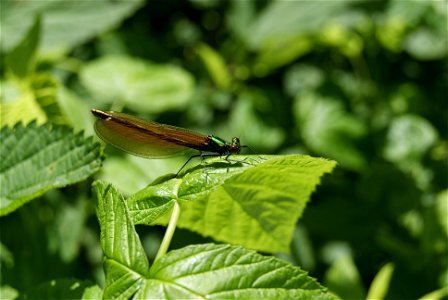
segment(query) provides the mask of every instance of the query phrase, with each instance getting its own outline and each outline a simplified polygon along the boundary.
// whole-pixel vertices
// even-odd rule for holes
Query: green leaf
[[[405,115],[395,118],[391,124],[387,136],[387,143],[384,149],[384,156],[390,161],[394,162],[419,161],[422,157],[435,142],[437,138],[437,133],[432,124],[422,117],[415,115]]]
[[[193,77],[186,71],[178,67],[171,65],[158,65],[145,61],[125,56],[109,56],[97,60],[87,64],[81,73],[81,78],[84,84],[93,96],[108,103],[113,103],[117,102],[139,112],[162,112],[174,108],[179,109],[187,104],[193,91],[194,85]]]
[[[147,258],[134,227],[127,205],[130,200],[126,201],[112,186],[96,181],[94,188],[98,201],[98,217],[101,229],[101,243],[105,258],[104,265],[106,272],[106,285],[104,291],[104,298],[129,298],[135,294],[135,298],[139,299],[152,298],[188,298],[192,297],[211,298],[268,298],[335,299],[332,295],[328,294],[322,286],[300,269],[273,257],[264,257],[250,250],[235,246],[210,244],[202,245],[194,245],[170,252],[158,259],[149,270]],[[153,189],[159,191],[160,195],[167,194],[179,183],[179,179],[164,182],[172,185],[169,190],[159,187]]]
[[[237,101],[234,105],[230,117],[229,124],[219,131],[222,132],[222,136],[230,136],[235,132],[240,133],[241,140],[244,140],[244,144],[249,145],[256,149],[268,149],[272,151],[280,146],[284,141],[286,137],[285,133],[278,127],[268,123],[265,117],[262,116],[255,113],[256,109],[263,105],[265,111],[272,111],[275,104],[271,105],[262,93],[254,90],[241,93]]]
[[[99,144],[93,142],[92,138],[85,139],[82,133],[75,134],[69,127],[45,125],[40,127],[32,123],[25,127],[19,123],[13,128],[3,127],[0,133],[0,159],[1,163],[0,172],[0,198],[1,202],[0,209],[0,215],[4,215],[13,211],[28,201],[41,195],[48,190],[65,186],[85,179],[99,169],[101,162],[101,157]]]
[[[103,291],[99,286],[95,285],[94,286],[88,287],[84,290],[83,294],[81,299],[84,300],[99,299],[103,299]]]
[[[139,299],[151,298],[162,299],[185,299],[189,298],[216,299],[337,299],[326,292],[324,288],[300,269],[273,257],[265,257],[244,248],[227,245],[203,244],[205,245],[192,245],[169,253],[155,262],[151,269],[148,279],[144,281],[142,289],[134,296]]]
[[[286,1],[279,2],[271,2],[253,23],[247,29],[246,34],[250,45],[252,49],[259,49],[268,44],[272,44],[283,40],[288,39],[292,36],[299,36],[308,33],[314,33],[321,29],[324,24],[331,22],[331,18],[337,18],[341,11],[347,10],[347,6],[352,4],[346,1],[326,2],[324,3],[320,2],[298,1],[294,2]]]
[[[365,293],[360,274],[351,256],[345,255],[335,261],[325,274],[325,284],[332,292],[336,294],[343,299],[365,299]]]
[[[122,156],[108,156],[103,165],[100,173],[98,179],[112,184],[120,190],[120,192],[127,196],[131,195],[144,188],[151,182],[163,174],[177,172],[182,164],[187,158],[181,157],[170,159],[147,159],[127,154]]]
[[[439,33],[433,31],[425,28],[421,28],[413,32],[406,37],[405,43],[405,47],[408,52],[417,59],[422,61],[429,60],[435,60],[439,59],[442,60],[446,57],[447,53],[446,36],[446,29]]]
[[[389,264],[384,265],[381,269],[376,275],[369,289],[366,299],[377,299],[379,300],[384,299],[388,291],[390,282],[391,280],[394,269],[394,265],[391,263],[387,263]]]
[[[56,0],[54,1],[12,1],[4,6],[2,1],[1,36],[1,48],[2,52],[8,52],[18,44],[22,37],[32,25],[35,16],[40,14],[43,20],[42,37],[40,51],[47,56],[52,55],[60,55],[69,52],[73,47],[89,40],[103,32],[110,30],[117,26],[127,17],[133,14],[144,2],[139,0],[129,1],[121,1],[111,2],[107,0],[85,1],[72,1]],[[79,25],[83,24],[81,31]]]
[[[36,17],[33,25],[29,30],[27,34],[23,39],[5,58],[5,62],[15,76],[23,80],[28,76],[31,71],[34,71],[34,66],[36,53],[38,48],[40,37],[41,24],[40,17]]]
[[[328,1],[324,2],[316,1],[274,1],[269,3],[264,10],[250,25],[246,27],[244,40],[248,41],[248,46],[250,50],[259,52],[255,68],[255,72],[259,75],[263,75],[273,69],[288,63],[312,50],[312,41],[308,36],[314,34],[327,24],[331,23],[342,11],[347,10],[347,6],[350,6],[352,1]]]
[[[436,300],[441,300],[446,299],[446,298],[448,295],[448,285],[437,290],[431,292],[425,295],[418,299],[419,300],[429,300],[427,299]]]
[[[32,78],[31,85],[32,90],[35,101],[39,104],[40,108],[44,111],[48,121],[54,124],[67,125],[69,122],[65,113],[61,109],[59,105],[57,96],[60,85],[59,81],[52,75],[48,73],[38,73]]]
[[[77,258],[80,250],[80,245],[82,242],[85,232],[84,232],[86,224],[88,208],[88,199],[84,198],[78,198],[74,206],[69,203],[63,202],[59,207],[58,213],[55,217],[55,222],[54,226],[51,226],[49,230],[49,251],[58,253],[62,261],[66,263],[71,262]]]
[[[207,70],[214,82],[217,87],[223,89],[228,89],[230,85],[230,77],[227,69],[226,64],[222,56],[208,45],[201,43],[196,48],[196,52],[203,62]]]
[[[175,178],[149,187],[127,200],[135,223],[151,224],[145,219],[146,214],[151,216],[148,220],[153,221],[153,210],[174,200],[179,201],[182,206],[178,226],[192,230],[206,236],[210,236],[217,240],[240,245],[267,252],[288,252],[295,225],[311,195],[320,181],[320,177],[334,168],[335,162],[315,157],[292,155],[276,157],[263,156],[269,159],[260,163],[258,156],[236,156],[232,158],[241,162],[230,165],[221,159],[209,160],[205,168],[195,168],[188,170],[182,178]]]
[[[57,102],[61,112],[61,115],[63,115],[67,118],[67,122],[73,127],[75,131],[79,131],[83,130],[87,136],[95,135],[92,116],[90,112],[90,106],[88,102],[84,101],[80,98],[72,91],[62,85],[60,85],[57,90],[56,93]]]
[[[15,289],[9,286],[5,285],[4,286],[0,286],[0,294],[2,298],[2,300],[10,300],[17,299],[18,295],[19,297],[19,292]]]
[[[1,82],[2,91],[0,107],[0,120],[2,128],[4,125],[12,126],[19,122],[27,124],[35,119],[40,124],[44,123],[47,119],[45,113],[35,99],[31,89],[21,90],[15,81],[11,80]]]
[[[9,268],[12,268],[14,265],[14,257],[12,253],[10,251],[4,244],[0,242],[0,263]]]
[[[366,163],[361,151],[356,148],[355,141],[366,134],[366,127],[360,120],[345,111],[341,102],[336,99],[330,98],[325,98],[317,94],[310,92],[296,97],[294,110],[300,133],[308,147],[317,153],[336,159],[343,166],[352,169],[358,170],[364,167]]]
[[[127,205],[122,196],[113,186],[97,181],[94,185],[94,191],[98,200],[98,206],[97,213],[101,229],[101,242],[104,258],[104,266],[106,274],[106,286],[104,290],[104,298],[129,298],[136,292],[144,277],[148,273],[149,267],[147,258],[127,209]]]
[[[1,105],[1,121],[2,125],[7,125],[12,126],[17,123],[22,122],[26,124],[33,120],[37,120],[39,124],[48,121],[55,124],[66,125],[69,123],[68,115],[60,108],[58,100],[58,92],[61,86],[58,80],[51,74],[42,72],[42,73],[33,74],[25,83],[20,85],[21,91],[18,86],[13,82],[7,80],[6,85],[8,89],[17,88],[16,92],[12,92],[3,99]]]

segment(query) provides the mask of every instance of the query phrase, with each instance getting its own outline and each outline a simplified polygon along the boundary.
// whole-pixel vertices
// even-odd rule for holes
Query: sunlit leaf
[[[96,286],[87,287],[84,291],[81,299],[85,300],[98,299],[102,299],[103,297],[103,291],[99,286],[95,285]]]
[[[394,270],[394,265],[391,263],[387,263],[389,264],[384,265],[376,275],[369,289],[366,299],[380,299],[378,300],[384,299],[389,289],[389,287],[392,277]]]
[[[408,52],[416,58],[423,61],[428,60],[433,60],[446,58],[447,54],[446,35],[446,31],[442,32],[439,35],[435,32],[428,29],[419,29],[406,37],[405,43],[405,47]]]
[[[81,73],[81,78],[83,83],[96,99],[112,104],[120,104],[125,105],[131,109],[143,112],[162,112],[171,109],[179,109],[187,104],[192,94],[194,85],[193,77],[186,71],[178,67],[171,65],[160,65],[137,59],[125,56],[112,56],[102,58],[91,62],[85,66]]]
[[[107,0],[85,1],[69,1],[58,0],[54,1],[6,1],[4,6],[2,1],[1,36],[1,46],[3,52],[8,52],[17,45],[32,25],[34,20],[33,16],[42,15],[42,38],[40,51],[46,55],[60,55],[69,51],[75,46],[80,44],[96,36],[100,33],[111,29],[115,27],[125,18],[130,15],[142,5],[144,1],[120,1],[113,3]],[[82,30],[80,30],[79,24],[83,24]]]
[[[1,200],[0,215],[10,213],[25,203],[51,189],[65,186],[85,179],[99,169],[101,162],[100,146],[90,138],[85,139],[82,133],[74,134],[71,129],[61,126],[52,126],[48,124],[41,126],[32,123],[26,127],[18,123],[14,128],[3,127],[0,133],[1,160],[0,177],[0,194]]]
[[[155,201],[164,205],[172,200],[181,201],[181,213],[178,226],[192,230],[206,236],[210,236],[217,240],[242,245],[246,247],[268,252],[288,252],[295,224],[302,213],[311,194],[319,183],[322,175],[331,171],[335,165],[333,161],[305,156],[292,156],[273,157],[264,162],[256,160],[258,156],[235,156],[236,160],[246,159],[246,163],[235,163],[230,167],[227,162],[216,163],[203,168],[198,168],[188,171],[184,177],[170,180],[156,185],[152,185],[127,200],[133,217],[136,223],[146,223],[144,209],[150,208],[149,213],[156,207]],[[258,166],[251,166],[252,162]]]
[[[384,154],[387,159],[394,162],[409,161],[418,161],[435,141],[437,137],[437,134],[432,125],[427,120],[415,115],[404,115],[394,119],[390,126],[387,136],[387,143],[384,149]]]
[[[106,283],[104,294],[104,298],[128,298],[135,294],[135,298],[164,298],[187,298],[198,295],[204,298],[263,298],[288,299],[293,298],[308,299],[336,299],[331,294],[327,293],[325,289],[305,272],[300,269],[273,257],[265,257],[252,251],[237,246],[207,244],[190,246],[170,252],[160,258],[149,268],[146,256],[135,229],[127,208],[127,203],[123,198],[112,186],[97,181],[95,189],[98,201],[98,216],[101,228],[101,236],[102,246],[105,257]]]
[[[136,298],[170,298],[183,299],[188,298],[227,299],[336,299],[313,279],[300,269],[273,257],[264,257],[252,251],[239,247],[224,245],[205,244],[191,246],[170,252],[155,263],[151,268],[149,278],[145,280],[141,290],[136,294]]]
[[[121,195],[113,186],[105,184],[101,182],[95,182],[94,189],[98,202],[98,208],[97,213],[101,229],[101,245],[104,257],[104,267],[106,274],[106,286],[104,290],[104,298],[130,298],[137,291],[149,269],[148,261],[146,255],[129,214],[126,203]]]

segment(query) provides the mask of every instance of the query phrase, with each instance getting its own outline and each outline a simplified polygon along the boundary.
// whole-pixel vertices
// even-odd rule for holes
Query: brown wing
[[[207,136],[188,130],[174,126],[166,125],[151,121],[146,121],[123,113],[113,112],[104,112],[97,110],[92,110],[93,114],[100,118],[95,124],[95,130],[99,137],[107,143],[134,155],[151,158],[152,157],[167,157],[180,154],[190,149],[197,149],[206,146],[210,140]]]

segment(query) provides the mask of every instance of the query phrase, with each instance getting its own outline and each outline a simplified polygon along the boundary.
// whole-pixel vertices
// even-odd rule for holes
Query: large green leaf
[[[71,1],[57,0],[55,1],[11,1],[2,3],[1,18],[1,52],[8,52],[17,45],[32,25],[34,21],[33,16],[42,15],[42,33],[41,50],[45,55],[66,53],[76,46],[96,36],[100,33],[111,29],[116,26],[124,19],[130,15],[144,3],[140,0],[128,1],[117,1],[111,2],[106,0],[86,1]],[[82,29],[79,27],[82,23]]]
[[[101,156],[99,144],[93,142],[92,138],[85,139],[82,133],[75,134],[69,127],[45,125],[41,126],[32,123],[25,127],[19,123],[14,128],[3,127],[0,133],[0,159],[1,163],[0,172],[0,198],[1,202],[0,209],[0,215],[4,215],[16,209],[28,201],[41,195],[48,190],[68,185],[83,180],[98,170],[101,163]]]
[[[169,109],[180,108],[189,102],[194,86],[193,77],[187,72],[180,68],[173,65],[159,65],[126,56],[113,56],[102,58],[87,64],[81,73],[81,78],[84,84],[93,96],[108,103],[121,103],[131,109],[141,112],[162,112]]]
[[[204,244],[202,245],[194,245],[173,251],[155,262],[151,269],[148,279],[144,281],[142,289],[134,296],[139,299],[189,299],[193,298],[208,299],[336,299],[312,278],[300,269],[273,257],[265,257],[254,252],[240,247],[226,245]]]
[[[124,298],[128,299],[136,292],[144,277],[148,273],[149,269],[148,261],[145,253],[128,212],[127,205],[123,198],[113,186],[105,184],[101,182],[96,182],[94,187],[98,201],[98,208],[97,213],[101,229],[101,244],[104,257],[104,266],[106,274],[106,286],[104,292],[104,298],[109,299]]]
[[[180,201],[181,213],[178,226],[192,230],[206,236],[210,236],[217,240],[240,245],[267,252],[288,252],[295,225],[311,195],[319,182],[322,175],[331,171],[335,165],[334,161],[297,155],[265,157],[270,159],[263,161],[256,156],[235,156],[234,160],[242,160],[242,162],[231,165],[221,159],[209,160],[216,162],[203,168],[192,168],[181,178],[175,178],[149,187],[128,199],[129,208],[136,223],[150,224],[172,200]]]
[[[125,200],[112,186],[97,181],[94,186],[98,200],[98,217],[101,228],[101,242],[105,258],[106,282],[104,293],[104,298],[114,298],[127,299],[134,295],[136,299],[203,298],[269,298],[334,299],[316,280],[310,277],[302,270],[276,258],[262,256],[252,251],[237,246],[208,244],[202,245],[194,245],[170,252],[156,261],[149,270],[147,258],[135,229]]]

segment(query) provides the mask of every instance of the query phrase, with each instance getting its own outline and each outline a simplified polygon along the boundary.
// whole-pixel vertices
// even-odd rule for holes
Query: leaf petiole
[[[174,201],[174,204],[170,220],[167,227],[165,234],[159,249],[155,258],[155,262],[156,261],[161,257],[166,254],[173,236],[177,223],[180,213],[180,207],[177,201]]]

